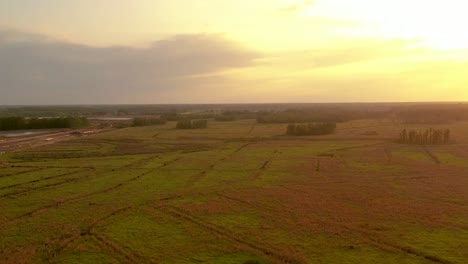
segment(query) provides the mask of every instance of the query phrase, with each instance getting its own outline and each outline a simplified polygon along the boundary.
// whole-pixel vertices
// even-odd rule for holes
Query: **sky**
[[[466,32],[468,3],[464,0],[396,0],[390,1],[372,0],[106,0],[1,0],[0,5],[0,104],[88,104],[227,103],[368,102],[468,101],[468,36]]]

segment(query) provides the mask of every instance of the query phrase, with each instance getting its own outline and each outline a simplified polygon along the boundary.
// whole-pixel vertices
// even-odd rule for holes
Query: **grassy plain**
[[[284,137],[285,125],[257,124],[253,119],[233,122],[210,122],[207,130],[174,130],[175,123],[158,126],[121,129],[33,149],[8,153],[0,156],[0,263],[468,263],[468,141],[468,123],[450,124],[457,142],[451,145],[424,147],[391,143],[403,126],[390,120],[363,120],[339,124],[336,135],[309,137]]]

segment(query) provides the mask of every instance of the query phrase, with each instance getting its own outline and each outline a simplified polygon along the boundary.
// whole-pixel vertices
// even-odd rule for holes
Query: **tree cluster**
[[[166,120],[162,118],[157,118],[139,117],[135,117],[133,121],[133,126],[145,126],[158,125],[162,125],[166,124]]]
[[[207,120],[179,120],[177,123],[176,128],[179,129],[198,129],[207,128],[208,122]]]
[[[424,131],[412,130],[408,130],[404,129],[400,134],[399,138],[399,142],[405,144],[415,144],[426,145],[441,144],[445,144],[450,142],[451,131],[448,129],[441,129],[436,130],[431,128]]]
[[[287,127],[287,135],[296,136],[322,135],[326,135],[333,134],[336,130],[336,123],[311,123],[307,124],[289,124]]]
[[[77,128],[87,126],[89,123],[87,118],[81,117],[75,117],[53,118],[35,118],[13,117],[2,117],[0,120],[0,130],[4,131],[11,130],[36,129],[64,128]]]

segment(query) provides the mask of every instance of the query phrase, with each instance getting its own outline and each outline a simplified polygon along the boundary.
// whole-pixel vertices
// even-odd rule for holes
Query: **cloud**
[[[360,63],[371,61],[378,61],[393,58],[399,58],[407,56],[413,56],[426,54],[427,50],[420,48],[409,48],[413,45],[420,43],[416,40],[405,40],[401,39],[389,40],[365,39],[356,39],[346,38],[348,39],[336,40],[337,44],[328,46],[314,47],[304,50],[272,53],[263,61],[273,67],[294,69],[300,71],[313,70],[323,68],[338,67],[344,65]]]
[[[227,69],[251,66],[261,54],[245,48],[237,43],[228,40],[221,35],[209,34],[178,35],[171,38],[154,42],[144,48],[122,46],[104,47],[95,47],[54,40],[46,36],[10,31],[0,31],[0,104],[61,103],[75,103],[164,102],[159,96],[164,96],[166,101],[177,97],[193,87],[199,86],[203,78],[193,78],[202,75],[214,75]]]
[[[292,13],[297,13],[302,11],[316,4],[315,3],[314,1],[304,1],[304,2],[297,4],[289,5],[279,9],[283,13],[291,14]]]
[[[417,48],[419,42],[411,40],[390,40],[345,38],[332,40],[333,45],[318,45],[305,50],[270,53],[258,53],[220,35],[206,34],[180,35],[154,42],[143,48],[125,46],[95,47],[59,41],[46,36],[12,31],[0,31],[0,104],[69,104],[120,103],[169,103],[258,102],[337,101],[408,100],[443,98],[448,88],[459,98],[466,98],[467,94],[464,88],[468,66],[468,52],[436,52],[432,50]]]

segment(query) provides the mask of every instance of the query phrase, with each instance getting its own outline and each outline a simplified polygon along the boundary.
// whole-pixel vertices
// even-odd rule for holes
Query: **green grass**
[[[209,128],[201,130],[176,130],[174,121],[162,126],[126,128],[42,147],[0,155],[0,213],[0,263],[11,263],[13,259],[26,263],[123,263],[125,259],[115,248],[139,257],[139,261],[152,260],[158,263],[243,263],[250,260],[260,263],[277,263],[284,257],[303,263],[431,263],[426,259],[404,251],[385,248],[386,243],[402,245],[456,263],[466,263],[466,232],[459,228],[467,223],[466,206],[466,183],[460,175],[464,175],[468,161],[457,155],[456,146],[448,146],[434,151],[439,159],[451,168],[428,162],[413,171],[405,160],[428,161],[426,154],[411,149],[393,152],[397,159],[388,164],[383,150],[390,144],[380,140],[365,140],[357,133],[352,134],[340,128],[382,124],[374,129],[384,136],[389,127],[385,122],[364,120],[340,125],[336,135],[328,137],[284,137],[285,124],[255,124],[253,119],[231,122],[209,122]],[[426,220],[437,214],[448,215],[443,226],[434,227]],[[452,170],[442,177],[423,178],[427,175],[445,168]],[[317,158],[323,162],[320,172],[316,171]],[[107,239],[108,244],[98,243],[97,236]],[[368,229],[364,226],[380,227],[384,223],[385,229]],[[334,157],[323,157],[324,152]]]
[[[256,260],[261,258],[254,255],[240,251],[230,242],[220,239],[211,233],[191,223],[180,222],[158,213],[151,216],[142,212],[136,212],[129,215],[114,218],[110,220],[110,224],[105,227],[104,233],[111,239],[118,242],[133,251],[146,258],[150,258],[156,260],[160,263],[194,263],[198,262],[211,263],[237,263],[237,261],[246,261],[252,259]]]
[[[396,152],[392,152],[392,155],[403,158],[411,160],[426,162],[427,162],[431,161],[427,154],[421,152],[411,151],[398,151]]]
[[[464,263],[468,258],[468,252],[466,249],[466,243],[468,236],[468,231],[459,229],[445,228],[429,229],[421,227],[421,228],[409,230],[404,236],[403,244],[404,244],[427,254],[445,259],[454,263]]]
[[[119,261],[112,257],[108,255],[98,252],[69,252],[71,253],[66,253],[62,255],[50,263],[63,264],[75,264],[90,263],[115,264],[120,263]]]
[[[437,152],[435,154],[443,164],[453,166],[457,166],[468,167],[468,160],[465,159],[454,154],[446,152]]]
[[[373,171],[377,172],[382,171],[396,171],[401,170],[405,167],[403,165],[397,164],[378,163],[376,162],[370,163],[372,162],[363,162],[353,161],[348,164],[353,168],[362,170],[367,171]]]

